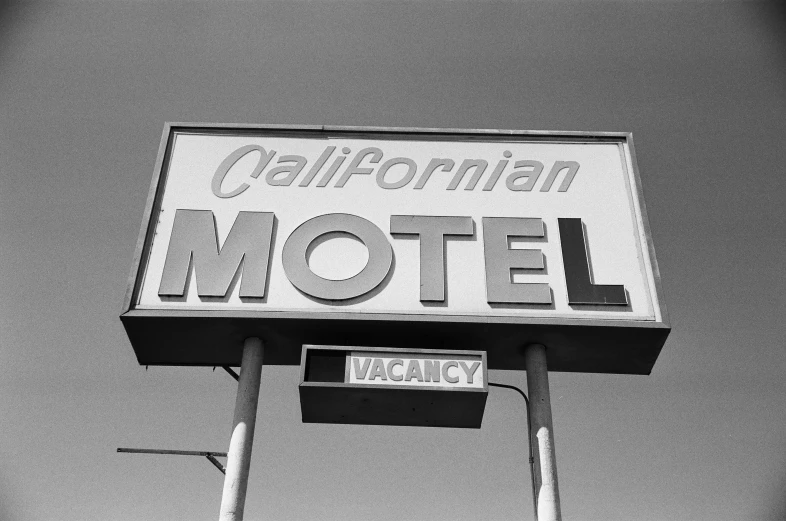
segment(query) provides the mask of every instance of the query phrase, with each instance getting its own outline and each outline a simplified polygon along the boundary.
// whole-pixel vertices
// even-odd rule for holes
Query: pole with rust
[[[259,338],[252,337],[245,340],[244,344],[234,415],[232,433],[227,458],[226,472],[223,489],[219,521],[242,521],[243,517],[250,465],[263,361],[263,345]]]
[[[554,440],[552,417],[545,346],[538,344],[531,344],[526,346],[524,351],[531,419],[530,438],[536,448],[533,453],[535,460],[535,474],[537,497],[537,521],[561,521],[561,517]]]

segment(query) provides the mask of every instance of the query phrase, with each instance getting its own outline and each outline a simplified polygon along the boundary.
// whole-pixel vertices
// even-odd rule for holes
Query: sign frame
[[[121,319],[141,365],[237,366],[240,362],[243,338],[258,336],[264,340],[266,347],[265,363],[275,365],[298,365],[303,344],[385,346],[395,345],[422,348],[487,350],[490,369],[524,369],[523,346],[534,342],[547,346],[548,367],[554,371],[630,374],[649,374],[671,329],[666,308],[631,134],[622,132],[560,132],[505,130],[242,124],[165,123],[124,302]],[[319,316],[314,311],[138,309],[134,304],[138,297],[151,244],[173,148],[174,136],[179,133],[229,135],[249,135],[359,137],[377,136],[383,139],[415,140],[424,139],[500,141],[517,140],[576,143],[615,143],[624,145],[630,157],[631,194],[638,206],[643,239],[642,254],[647,256],[651,272],[653,298],[659,320],[587,319],[385,313],[333,312]]]

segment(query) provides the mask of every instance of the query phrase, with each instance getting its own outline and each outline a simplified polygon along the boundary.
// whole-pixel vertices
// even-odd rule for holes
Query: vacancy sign
[[[298,363],[298,353],[287,353],[301,343],[380,345],[406,341],[408,347],[430,347],[436,337],[451,342],[450,348],[488,348],[492,366],[516,365],[505,351],[521,340],[550,342],[552,361],[565,370],[648,372],[669,331],[630,136],[625,134],[253,126],[168,125],[164,135],[123,318],[141,363],[209,364],[236,358],[206,344],[214,339],[205,320],[241,335],[254,331],[269,339],[274,363]],[[162,329],[194,336],[190,348],[155,341]],[[618,328],[608,337],[598,328]],[[596,348],[596,357],[581,351]],[[464,375],[461,366],[449,374]]]
[[[302,420],[307,423],[325,423],[477,428],[481,426],[488,393],[486,353],[482,351],[438,349],[367,348],[363,350],[350,346],[324,346],[304,345],[301,356],[301,380],[299,386]]]
[[[347,354],[347,383],[373,385],[387,385],[405,387],[436,387],[449,389],[462,388],[484,389],[484,372],[481,356],[455,356],[451,357],[435,355],[429,356],[416,355],[380,356],[381,353],[361,353],[353,352]]]

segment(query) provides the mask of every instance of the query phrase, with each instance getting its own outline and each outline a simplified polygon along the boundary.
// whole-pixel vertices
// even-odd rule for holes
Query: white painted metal
[[[536,448],[533,452],[535,463],[535,487],[537,495],[537,511],[538,521],[561,521],[561,514],[559,496],[553,428],[546,356],[546,349],[543,345],[532,344],[525,347],[525,359],[528,391],[530,403],[531,427],[530,436]]]
[[[176,133],[158,212],[151,217],[156,224],[136,305],[137,309],[301,312],[322,316],[327,313],[406,314],[446,316],[651,321],[663,320],[654,286],[655,274],[647,251],[646,228],[633,174],[635,168],[627,141],[593,141],[592,136],[578,142],[556,136],[550,139],[474,140],[383,139],[379,136],[328,137],[256,136],[240,132],[236,134]],[[225,299],[204,301],[196,296],[197,272],[183,299],[162,298],[157,294],[176,210],[184,209],[210,210],[214,213],[219,241],[225,241],[239,211],[274,212],[278,221],[270,268],[269,289],[264,302],[241,301],[237,287]],[[372,293],[337,306],[307,298],[286,279],[280,251],[293,230],[311,217],[336,212],[352,213],[367,219],[388,235],[397,262],[389,282]],[[482,217],[506,216],[542,218],[547,230],[544,241],[513,241],[512,248],[539,248],[546,257],[547,274],[513,273],[515,283],[548,283],[553,291],[554,307],[521,307],[490,306],[486,297]],[[444,306],[423,306],[419,299],[419,241],[390,237],[390,219],[392,214],[471,216],[477,229],[473,240],[447,240],[446,254],[448,298]],[[594,284],[624,284],[631,306],[568,306],[556,219],[578,217],[585,223]],[[374,175],[354,175],[339,187],[339,180],[356,153],[366,147],[379,147],[385,154],[378,164],[365,157],[361,166],[378,170],[388,158],[411,158],[418,166],[417,174],[408,185],[393,190],[379,186]],[[222,185],[225,192],[247,184],[248,188],[233,198],[218,198],[210,188],[219,165],[235,151],[249,144],[278,152],[257,177],[251,176],[261,154],[248,153],[231,168]],[[328,164],[307,187],[299,184],[327,146],[335,147],[334,157],[344,149],[352,151],[326,187],[317,186]],[[327,241],[315,257],[315,266],[325,278],[340,279],[347,275],[340,241]],[[301,175],[289,186],[269,185],[266,176],[286,154],[297,154],[309,160]],[[532,191],[511,191],[505,183],[519,160],[535,160],[545,167]],[[474,172],[468,172],[455,190],[447,189],[463,159],[484,159],[490,164],[474,189],[466,189]],[[558,176],[549,190],[542,190],[552,164],[569,160],[581,165],[568,190],[559,191],[565,172]],[[422,188],[415,188],[429,162],[435,157],[455,160],[456,166],[450,173],[437,169]],[[512,153],[509,164],[492,190],[484,190],[496,164]],[[388,172],[389,181],[403,177],[407,170],[399,164]]]
[[[262,342],[259,338],[247,338],[244,343],[242,363],[239,377],[232,432],[228,454],[219,521],[242,521],[249,473],[255,426],[264,350]]]

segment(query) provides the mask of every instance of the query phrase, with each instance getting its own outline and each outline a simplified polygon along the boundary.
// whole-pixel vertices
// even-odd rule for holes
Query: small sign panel
[[[448,389],[467,388],[484,389],[484,372],[481,355],[467,356],[458,355],[452,356],[434,354],[430,356],[405,353],[399,356],[394,355],[382,356],[386,353],[353,353],[347,355],[347,383],[371,385],[387,385],[405,387],[438,387]]]
[[[303,347],[299,390],[303,423],[327,423],[477,428],[481,426],[488,392],[486,354],[481,351],[468,351],[386,348],[359,348],[336,346],[307,345]]]
[[[669,331],[630,134],[313,127],[170,125],[165,132],[123,320],[141,364],[238,364],[239,350],[220,347],[227,332],[241,338],[256,333],[266,342],[266,363],[296,364],[302,343],[398,346],[488,349],[492,368],[522,368],[521,345],[532,341],[547,344],[550,369],[571,371],[649,373]]]

